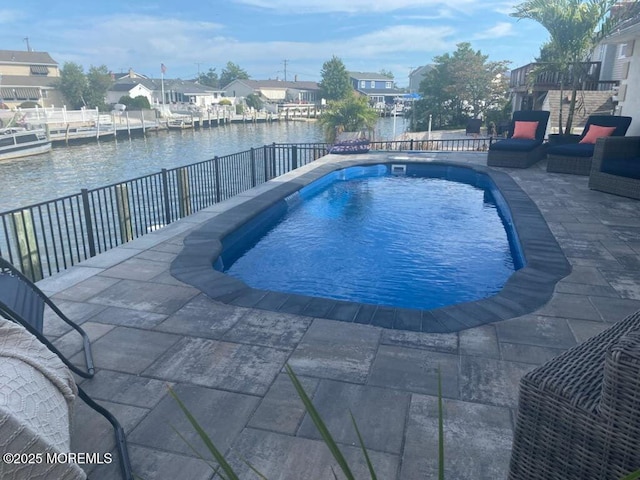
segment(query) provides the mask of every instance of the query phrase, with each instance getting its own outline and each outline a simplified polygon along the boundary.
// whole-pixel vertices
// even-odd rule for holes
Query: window
[[[360,88],[364,89],[365,87],[366,89],[366,81],[362,80],[360,82]]]
[[[375,88],[375,81],[371,81],[370,84],[370,88],[373,88],[371,89]]]
[[[392,88],[392,82],[388,81],[385,84],[385,88],[389,89]]]
[[[30,69],[31,74],[36,75],[40,75],[44,76],[48,75],[49,71],[48,67],[43,65],[32,65],[31,64]]]

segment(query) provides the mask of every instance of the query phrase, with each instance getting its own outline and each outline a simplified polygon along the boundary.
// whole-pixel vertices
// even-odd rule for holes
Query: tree
[[[60,79],[57,86],[68,102],[71,109],[79,109],[86,105],[84,95],[87,90],[88,82],[83,70],[82,66],[73,62],[65,62],[60,72]]]
[[[264,104],[261,98],[256,94],[252,93],[253,94],[249,94],[246,98],[245,101],[248,107],[253,108],[256,110],[260,110],[263,108]]]
[[[198,76],[197,81],[198,83],[215,88],[219,88],[219,78],[215,68],[209,68],[208,73],[202,73]]]
[[[508,87],[506,75],[509,61],[488,61],[488,56],[472,49],[471,44],[464,42],[457,45],[457,50],[453,53],[435,57],[433,68],[428,71],[420,85],[421,100],[415,103],[416,112],[414,130],[424,125],[429,114],[436,119],[437,127],[465,125],[469,117],[478,118],[486,116],[488,112],[502,109],[507,100]]]
[[[118,102],[119,103],[127,106],[127,110],[135,110],[150,109],[151,107],[149,100],[145,95],[139,95],[133,98],[128,95],[121,97]]]
[[[560,73],[562,90],[566,84],[571,90],[571,98],[564,133],[570,133],[576,106],[577,92],[585,76],[580,70],[589,57],[595,46],[601,39],[610,33],[632,13],[638,13],[638,1],[628,2],[615,7],[617,0],[529,0],[517,6],[511,16],[521,19],[528,19],[536,21],[548,31],[551,40],[541,48],[541,57],[546,56],[549,61],[548,69]],[[624,14],[612,15],[614,8],[622,8]],[[559,134],[563,133],[561,116]]]
[[[105,101],[107,91],[114,81],[108,69],[105,65],[98,67],[91,66],[86,76],[87,80],[87,85],[86,90],[83,96],[87,107],[94,108],[98,108],[101,110],[108,110]]]
[[[380,75],[384,76],[390,79],[394,79],[394,74],[390,71],[383,69],[382,69],[379,71]]]
[[[353,93],[353,88],[350,81],[349,75],[342,60],[334,55],[332,58],[324,63],[321,72],[321,81],[319,85],[321,90],[322,97],[329,101],[335,101],[347,98]]]
[[[223,67],[220,77],[219,84],[224,88],[230,83],[235,80],[242,79],[248,79],[250,78],[247,72],[237,65],[230,61],[229,61],[224,69]]]
[[[334,143],[337,135],[343,132],[356,132],[365,129],[372,129],[377,121],[378,115],[376,111],[370,107],[367,97],[358,95],[353,91],[346,98],[329,102],[327,108],[322,114],[319,119],[320,124],[324,127],[325,137],[329,143]]]

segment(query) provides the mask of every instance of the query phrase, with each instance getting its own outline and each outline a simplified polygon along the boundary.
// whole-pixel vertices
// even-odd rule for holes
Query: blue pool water
[[[498,292],[515,269],[522,266],[516,239],[510,231],[508,210],[496,207],[504,201],[487,176],[465,168],[409,164],[405,175],[390,175],[390,166],[351,167],[331,174],[307,186],[225,239],[223,253],[215,267],[255,288],[378,305],[422,309],[430,309],[488,297]]]

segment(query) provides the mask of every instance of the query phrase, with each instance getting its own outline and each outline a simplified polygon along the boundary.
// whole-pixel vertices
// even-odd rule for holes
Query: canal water
[[[0,162],[0,212],[30,205],[77,193],[83,188],[91,189],[158,172],[163,168],[169,169],[230,154],[273,143],[315,143],[324,141],[322,129],[316,121],[305,121],[286,122],[282,121],[265,124],[236,124],[195,130],[150,132],[146,137],[90,142],[79,145],[54,147],[52,151],[46,154]],[[389,140],[393,138],[394,118],[380,118],[374,132],[374,140]],[[406,130],[405,119],[398,117],[395,123],[395,131],[398,135]]]

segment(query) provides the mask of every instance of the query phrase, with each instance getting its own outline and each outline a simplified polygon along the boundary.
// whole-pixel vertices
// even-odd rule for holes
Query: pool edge
[[[221,249],[221,239],[281,199],[330,172],[352,166],[391,162],[393,154],[386,152],[365,154],[348,157],[329,156],[241,194],[226,209],[224,203],[216,206],[221,209],[215,216],[185,238],[183,248],[171,265],[171,274],[176,278],[199,289],[213,299],[228,304],[320,318],[373,325],[386,328],[434,333],[454,332],[531,313],[550,300],[557,282],[571,272],[571,267],[540,211],[532,200],[508,174],[485,166],[437,158],[438,154],[413,154],[394,159],[401,163],[428,163],[469,168],[488,175],[497,186],[511,212],[514,228],[517,233],[526,262],[525,266],[513,274],[499,293],[485,299],[429,310],[417,310],[389,307],[377,307],[373,305],[253,289],[239,280],[214,270],[212,266]]]

